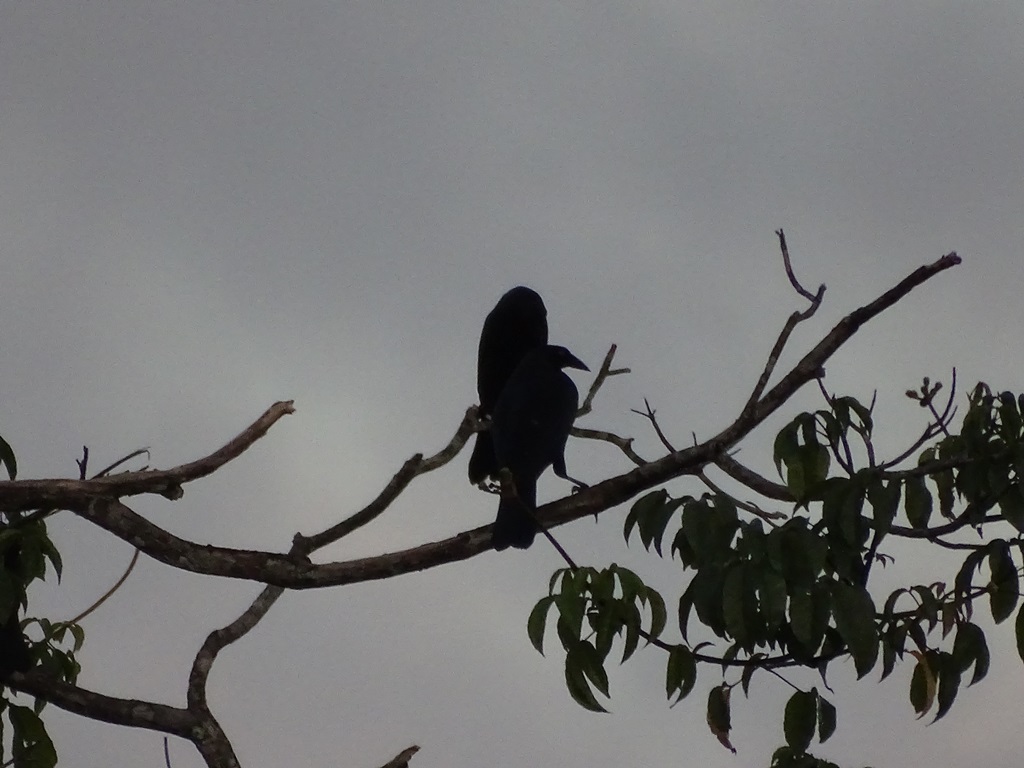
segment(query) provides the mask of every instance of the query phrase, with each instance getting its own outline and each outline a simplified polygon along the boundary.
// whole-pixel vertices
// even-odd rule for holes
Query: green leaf
[[[57,753],[42,721],[34,711],[26,707],[10,705],[8,713],[13,728],[12,751],[13,764],[21,768],[53,768],[57,762]]]
[[[651,623],[649,633],[652,638],[659,638],[667,623],[667,611],[664,599],[657,591],[651,588],[647,588],[647,599],[650,603],[651,619]]]
[[[955,499],[954,494],[954,476],[952,470],[948,470],[931,474],[931,479],[936,486],[939,502],[939,507],[941,516],[947,519],[954,519],[953,508]]]
[[[647,494],[638,499],[632,506],[624,521],[624,538],[627,544],[633,529],[637,526],[639,517],[648,515],[654,509],[661,507],[667,498],[667,492],[663,489],[658,489]]]
[[[738,564],[728,570],[725,577],[722,595],[722,609],[726,628],[734,640],[741,645],[746,644],[748,637],[748,633],[745,621],[744,602],[746,590],[744,582],[745,570],[744,565]]]
[[[1014,482],[999,499],[999,506],[1003,516],[1010,524],[1020,532],[1024,532],[1024,495],[1019,484]]]
[[[796,751],[805,752],[809,746],[814,736],[817,716],[817,694],[797,690],[789,699],[785,707],[784,730],[787,744]]]
[[[637,527],[642,544],[649,551],[653,544],[658,556],[662,556],[662,541],[665,530],[675,511],[691,498],[686,496],[682,499],[673,499],[662,489],[647,494],[634,503],[624,523],[624,536],[628,542],[629,536],[634,526]]]
[[[609,695],[609,681],[603,665],[603,659],[593,646],[588,641],[579,641],[568,654],[573,656],[592,685],[607,698]]]
[[[826,742],[835,732],[837,724],[837,715],[836,708],[826,699],[818,694],[818,715],[819,741],[822,743]]]
[[[666,677],[666,687],[667,697],[671,699],[676,694],[676,698],[672,705],[673,706],[688,695],[692,690],[696,681],[697,668],[693,653],[686,647],[677,645],[671,648],[667,664]]]
[[[731,689],[727,686],[721,685],[714,688],[709,692],[706,717],[709,727],[720,743],[735,754],[735,749],[728,738],[731,730],[731,718],[729,698]]]
[[[749,686],[753,676],[758,670],[758,666],[754,662],[743,667],[741,675],[741,686],[745,696],[749,697]],[[764,657],[764,654],[756,653],[750,656],[750,661],[755,661]]]
[[[10,481],[16,480],[17,470],[17,462],[12,448],[6,440],[0,437],[0,463],[6,466],[7,471]]]
[[[1019,598],[1019,580],[1011,554],[1009,546],[1003,539],[991,541],[988,548],[991,579],[989,587],[990,605],[994,621],[999,623],[1008,618],[1016,606]]]
[[[932,510],[932,498],[926,486],[924,477],[909,477],[905,482],[905,498],[906,514],[911,526],[919,529],[927,527]]]
[[[75,640],[74,647],[74,651],[76,652],[80,650],[84,643],[85,635],[84,629],[78,624],[70,624],[70,630]]]
[[[928,654],[921,654],[917,652],[913,652],[918,659],[913,672],[910,689],[910,701],[919,718],[928,712],[933,704],[937,685],[937,680],[928,661]]]
[[[693,607],[693,601],[691,593],[691,587],[688,586],[679,598],[678,609],[678,622],[682,638],[688,642],[688,622],[691,611]]]
[[[944,653],[940,655],[941,660],[938,681],[938,692],[937,696],[938,708],[935,718],[932,722],[937,722],[948,712],[955,700],[961,680],[961,673],[949,654]]]
[[[985,550],[973,550],[965,559],[955,579],[955,592],[958,600],[967,600],[970,592],[974,573],[980,566],[985,556]]]
[[[813,653],[820,646],[821,638],[817,631],[814,613],[814,605],[813,598],[810,592],[798,592],[791,595],[790,600],[790,618],[791,626],[794,636],[809,653]]]
[[[565,666],[565,677],[567,689],[574,701],[585,709],[595,712],[608,712],[605,708],[598,702],[588,682],[587,677],[576,656],[572,654],[567,654]]]
[[[700,621],[711,630],[721,637],[725,632],[725,623],[722,606],[722,596],[724,577],[724,572],[720,566],[708,565],[700,569],[693,578],[688,589],[691,593],[695,610]]]
[[[757,588],[759,593],[761,610],[769,633],[774,634],[786,619],[787,591],[785,580],[776,572],[767,568],[762,571]]]
[[[875,528],[883,534],[887,534],[891,528],[893,522],[898,511],[901,492],[901,484],[895,480],[884,483],[877,477],[868,480],[867,495],[868,502],[872,509]]]
[[[641,617],[638,609],[634,604],[630,604],[627,610],[623,622],[626,634],[622,659],[622,664],[631,657],[638,647],[640,636]]]
[[[869,593],[862,587],[835,582],[832,589],[833,603],[832,609],[838,631],[848,646],[853,657],[858,678],[862,677],[872,669],[877,659],[879,642],[874,605]]]
[[[782,471],[782,466],[792,464],[799,445],[798,439],[799,425],[795,422],[791,422],[778,433],[774,442],[774,459],[779,476],[784,479]]]
[[[974,664],[974,675],[968,685],[972,685],[984,678],[989,668],[990,656],[984,632],[980,627],[972,623],[967,622],[959,625],[952,650],[952,659],[961,673],[965,672]]]
[[[543,656],[543,642],[547,617],[550,607],[555,603],[555,598],[549,595],[539,600],[529,615],[527,626],[528,635],[532,645]]]

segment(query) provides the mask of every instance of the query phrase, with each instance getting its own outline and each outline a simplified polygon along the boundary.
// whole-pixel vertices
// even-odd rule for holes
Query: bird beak
[[[589,372],[590,370],[585,364],[569,352],[568,359],[565,363],[565,367],[569,367]]]

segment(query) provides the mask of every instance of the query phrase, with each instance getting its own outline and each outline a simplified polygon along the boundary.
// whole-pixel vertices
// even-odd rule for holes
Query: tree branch
[[[594,398],[606,379],[611,376],[626,374],[631,372],[630,368],[611,369],[611,365],[618,346],[612,343],[595,378],[585,398],[583,403],[578,410],[576,416],[577,419],[591,412]]]
[[[315,565],[287,555],[200,545],[177,537],[152,524],[116,500],[102,499],[72,510],[166,564],[199,573],[252,580],[288,588],[305,589],[387,578],[466,559],[490,548],[489,526],[461,533],[449,539],[383,555],[342,562]],[[771,389],[736,421],[705,442],[673,453],[539,508],[536,513],[546,529],[610,509],[644,491],[683,475],[694,474],[709,463],[730,466],[726,452],[778,409],[805,384],[817,378],[825,363],[860,327],[933,276],[961,262],[954,252],[918,269],[880,297],[846,316]]]
[[[243,432],[224,446],[206,457],[171,469],[130,472],[87,480],[54,479],[24,480],[0,482],[0,507],[6,511],[21,511],[38,508],[67,509],[80,506],[88,500],[146,494],[157,494],[176,501],[183,495],[182,485],[209,475],[240,455],[267,432],[281,417],[294,412],[293,401],[277,402]]]
[[[114,724],[149,729],[188,738],[197,721],[189,711],[167,705],[133,699],[121,699],[94,692],[50,677],[39,671],[31,671],[24,673],[12,673],[6,683],[13,689],[45,700],[64,710],[93,719]]]

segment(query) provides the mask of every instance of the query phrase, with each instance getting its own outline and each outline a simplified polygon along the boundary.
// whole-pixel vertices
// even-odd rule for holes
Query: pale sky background
[[[677,442],[712,435],[736,416],[786,315],[802,306],[783,276],[773,230],[784,226],[801,280],[829,285],[825,307],[794,338],[790,362],[844,315],[922,264],[956,249],[966,260],[867,327],[828,367],[829,387],[867,399],[878,388],[883,445],[894,449],[918,433],[924,417],[901,393],[927,375],[1024,390],[1021,356],[1024,214],[1024,6],[1015,2],[793,3],[545,2],[62,2],[0,3],[0,325],[4,346],[0,432],[16,448],[23,477],[72,476],[84,443],[97,468],[139,446],[151,446],[153,466],[168,467],[213,451],[278,399],[295,399],[297,410],[237,462],[187,489],[182,501],[140,500],[133,506],[155,522],[196,541],[284,551],[296,531],[317,532],[368,502],[410,454],[442,447],[475,397],[475,350],[482,320],[502,292],[521,282],[539,290],[548,305],[551,336],[596,368],[611,342],[633,374],[609,381],[583,425],[634,435],[641,453],[657,453],[649,427],[629,411],[648,397]],[[782,739],[782,708],[790,689],[768,675],[755,678],[755,696],[734,699],[735,757],[720,747],[704,725],[705,695],[721,676],[704,668],[691,698],[670,711],[664,702],[664,655],[652,649],[612,672],[611,715],[585,713],[565,692],[560,651],[541,658],[528,644],[524,622],[560,559],[541,540],[530,551],[493,554],[389,581],[284,596],[259,628],[222,655],[211,678],[211,700],[245,767],[373,768],[416,742],[415,768],[546,766],[763,766]],[[994,672],[935,727],[915,720],[907,698],[909,664],[879,687],[876,673],[855,684],[849,662],[832,672],[840,729],[818,753],[846,765],[1019,766],[1022,749],[1019,715],[1024,674],[1007,624],[991,636]],[[87,621],[81,684],[106,693],[183,704],[188,667],[203,637],[244,610],[260,586],[188,575],[145,558],[121,592]],[[380,521],[320,554],[322,562],[386,552],[449,536],[492,520],[497,501],[467,485],[464,455],[417,483]],[[67,561],[64,583],[32,592],[32,612],[63,620],[87,606],[116,579],[132,556],[128,546],[64,513],[50,527]],[[86,721],[51,707],[45,715],[65,767],[128,768],[163,765],[161,735]],[[630,564],[676,595],[688,576],[621,543],[622,508],[559,530],[566,546],[580,562]],[[628,468],[610,446],[571,443],[570,472],[592,482]],[[765,470],[777,418],[745,443],[740,458]],[[914,571],[927,580],[951,574],[907,552],[888,581]],[[191,744],[171,741],[174,768],[202,765]],[[555,499],[567,486],[547,479],[540,499]],[[819,407],[810,387],[798,405]]]

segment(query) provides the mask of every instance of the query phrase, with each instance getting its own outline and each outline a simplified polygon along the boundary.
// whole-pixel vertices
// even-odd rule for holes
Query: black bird
[[[545,306],[540,296],[530,288],[519,286],[506,292],[486,318],[480,338],[478,355],[477,387],[480,400],[479,417],[490,416],[505,384],[528,352],[547,343],[548,332]],[[497,473],[500,468],[496,462],[491,432],[479,432],[470,458],[468,474],[471,483],[476,484]]]
[[[578,408],[578,390],[563,368],[590,369],[562,346],[542,346],[528,353],[507,382],[494,407],[491,432],[498,468],[508,468],[516,492],[512,494],[504,487],[492,536],[493,547],[499,551],[509,546],[524,549],[530,546],[538,530],[530,512],[536,508],[536,480],[549,465],[558,476],[568,479],[563,452]]]

